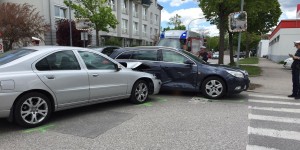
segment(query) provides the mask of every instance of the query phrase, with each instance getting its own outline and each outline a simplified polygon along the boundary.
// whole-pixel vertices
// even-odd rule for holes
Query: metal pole
[[[72,46],[72,26],[71,13],[71,8],[69,5],[69,26],[70,32],[69,30],[70,34],[70,46]],[[69,0],[69,4],[71,4],[71,0]]]
[[[239,67],[239,63],[240,51],[240,47],[241,43],[240,45],[241,41],[241,32],[239,32],[238,43],[238,48],[237,57],[237,61],[236,66]],[[241,11],[243,11],[244,0],[241,0]]]
[[[188,31],[189,29],[190,23],[195,20],[200,19],[204,19],[204,17],[200,18],[196,18],[191,20],[188,25]]]

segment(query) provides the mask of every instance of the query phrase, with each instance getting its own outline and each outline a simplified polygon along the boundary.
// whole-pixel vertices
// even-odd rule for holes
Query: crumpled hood
[[[141,62],[126,62],[127,66],[126,64],[126,68],[133,69],[137,68],[138,67],[143,63]]]

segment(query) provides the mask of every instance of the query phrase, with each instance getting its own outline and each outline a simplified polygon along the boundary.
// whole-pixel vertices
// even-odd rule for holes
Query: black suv
[[[226,94],[230,94],[239,93],[248,89],[249,83],[250,83],[247,72],[238,68],[234,68],[224,65],[209,64],[203,61],[191,53],[183,50],[179,50],[167,47],[151,46],[146,47],[130,47],[118,49],[113,52],[110,56],[115,59],[120,63],[127,62],[142,62],[143,65],[135,69],[142,71],[154,74],[162,81],[161,90],[175,90],[186,91],[201,92],[208,98],[220,98]]]

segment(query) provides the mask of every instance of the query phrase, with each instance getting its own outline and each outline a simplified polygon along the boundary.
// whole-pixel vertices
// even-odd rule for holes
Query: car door
[[[182,90],[191,91],[195,90],[196,86],[197,76],[197,66],[194,62],[194,64],[186,64],[185,62],[189,59],[191,63],[192,62],[189,58],[178,52],[171,50],[162,49],[160,50],[161,54],[161,58],[162,62],[159,64],[161,64],[162,72],[162,88],[166,88]]]
[[[150,50],[143,50],[133,51],[130,59],[135,61],[139,61],[143,63],[144,66],[140,66],[138,70],[149,73],[156,75],[159,79],[161,75],[160,74],[161,70],[160,63],[158,60],[158,50],[154,50],[152,49]]]
[[[117,70],[115,63],[104,57],[96,53],[85,51],[78,51],[86,66],[87,72],[88,72],[90,87],[90,100],[92,101],[105,100],[103,99],[118,97],[126,95],[127,91],[127,78],[126,74],[122,70],[118,71]]]
[[[57,99],[58,107],[62,107],[70,105],[74,105],[83,103],[88,102],[89,98],[89,86],[88,75],[86,71],[81,68],[75,55],[72,50],[66,50],[62,51],[55,52],[38,61],[35,65],[35,72],[42,81],[52,90],[55,95]]]

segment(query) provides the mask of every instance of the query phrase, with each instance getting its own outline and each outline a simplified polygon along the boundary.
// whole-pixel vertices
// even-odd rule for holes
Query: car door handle
[[[98,74],[92,74],[93,77],[98,77],[100,75]]]
[[[48,79],[55,79],[55,76],[53,75],[46,75],[45,77]]]

